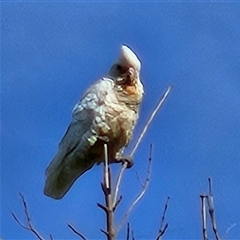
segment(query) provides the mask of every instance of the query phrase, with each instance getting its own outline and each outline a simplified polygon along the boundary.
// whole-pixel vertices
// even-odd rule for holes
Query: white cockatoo
[[[104,143],[108,143],[109,159],[110,162],[114,162],[118,159],[122,158],[123,149],[129,142],[138,117],[139,108],[143,95],[143,87],[139,76],[141,65],[140,61],[133,51],[129,47],[122,45],[120,52],[120,56],[110,69],[107,75],[90,86],[78,103],[74,107],[72,115],[72,120],[64,136],[59,145],[59,150],[49,165],[46,170],[46,181],[44,191],[46,195],[56,199],[61,199],[67,192],[78,177],[91,168],[97,163],[104,161]]]

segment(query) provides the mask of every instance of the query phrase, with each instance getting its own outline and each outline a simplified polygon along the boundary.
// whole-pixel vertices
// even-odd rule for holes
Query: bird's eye
[[[121,71],[122,70],[122,66],[121,65],[117,65],[117,70]]]

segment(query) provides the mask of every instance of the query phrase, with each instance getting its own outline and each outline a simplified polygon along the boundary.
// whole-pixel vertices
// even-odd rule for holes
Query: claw
[[[123,156],[123,157],[116,159],[115,158],[115,163],[120,163],[124,164],[126,161],[127,165],[127,168],[131,168],[134,164],[133,158],[130,156]]]

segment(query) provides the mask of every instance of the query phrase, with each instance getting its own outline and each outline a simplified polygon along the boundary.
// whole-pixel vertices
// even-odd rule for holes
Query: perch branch
[[[108,151],[107,144],[104,144],[104,153],[105,157],[104,162],[104,177],[102,185],[101,183],[102,188],[105,198],[105,202],[106,206],[104,206],[98,203],[97,205],[102,209],[103,209],[106,215],[106,219],[107,223],[106,222],[107,228],[107,230],[100,229],[100,231],[104,233],[107,237],[108,240],[114,240],[115,238],[114,220],[113,209],[113,205],[111,189],[111,174],[108,162]]]
[[[135,206],[141,199],[145,193],[148,187],[150,179],[150,170],[152,159],[152,145],[150,145],[150,153],[149,158],[147,171],[147,175],[145,180],[144,185],[141,192],[139,194],[130,206],[126,213],[125,214],[116,231],[117,232],[119,232],[125,222],[133,209]]]
[[[11,212],[12,215],[15,221],[23,228],[33,233],[37,238],[37,239],[42,240],[44,239],[40,236],[40,235],[35,229],[32,224],[28,210],[27,204],[24,197],[21,193],[18,194],[20,195],[24,208],[25,215],[27,222],[27,224],[25,225],[21,223],[13,212]]]
[[[68,227],[77,235],[78,235],[81,239],[86,240],[88,239],[84,237],[84,235],[77,231],[71,224],[67,224]]]

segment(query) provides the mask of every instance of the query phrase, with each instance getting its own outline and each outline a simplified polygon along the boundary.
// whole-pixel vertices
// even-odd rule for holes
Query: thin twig
[[[134,233],[133,229],[131,232],[132,236],[132,240],[135,240]]]
[[[167,197],[167,198],[164,208],[163,214],[161,219],[160,230],[162,229],[165,219],[166,212],[168,207],[168,203],[170,199],[170,197]]]
[[[77,235],[82,239],[85,240],[87,240],[86,236],[85,238],[84,235],[77,231],[71,224],[67,224],[68,227]]]
[[[97,203],[97,206],[103,210],[104,210],[105,213],[107,213],[108,209],[106,207],[99,203]]]
[[[15,221],[23,228],[27,230],[29,230],[29,228],[22,224],[18,219],[12,211],[11,213]]]
[[[120,196],[117,200],[114,206],[113,205],[113,210],[114,212],[121,201],[122,200],[122,196]]]
[[[120,185],[123,175],[124,170],[127,168],[127,161],[124,161],[124,162],[121,167],[117,180],[115,189],[113,195],[113,207],[116,208],[117,199],[120,186]]]
[[[150,179],[150,170],[152,159],[152,145],[150,145],[150,152],[147,171],[147,176],[145,180],[144,186],[142,190],[130,206],[126,213],[125,214],[116,231],[117,232],[119,232],[123,225],[127,219],[129,215],[135,206],[141,199],[145,193],[148,187]]]
[[[102,229],[99,230],[106,235],[108,238],[108,233],[104,230]]]
[[[208,178],[209,184],[209,194],[207,198],[207,201],[209,212],[210,217],[213,231],[215,235],[216,240],[220,240],[220,238],[218,234],[216,221],[215,214],[213,199],[212,192],[212,182],[211,178]]]
[[[207,196],[205,195],[200,195],[201,201],[201,205],[202,221],[202,228],[203,236],[203,240],[208,240],[207,233],[207,226],[206,211],[206,200]]]
[[[162,236],[163,236],[165,232],[168,227],[168,223],[164,225],[164,226],[160,231],[156,239],[156,240],[160,240]]]
[[[33,233],[37,238],[37,239],[42,240],[44,239],[40,236],[40,235],[35,229],[32,224],[28,210],[27,204],[24,197],[21,193],[18,194],[20,195],[24,208],[25,216],[27,220],[27,224],[25,225],[21,223],[13,212],[11,212],[12,215],[15,221],[23,228]]]
[[[138,172],[135,172],[136,174],[137,179],[139,183],[143,188],[144,186],[145,185],[141,182]]]
[[[168,203],[170,199],[170,197],[168,197],[165,204],[164,209],[162,216],[159,230],[156,240],[160,240],[161,238],[164,234],[168,226],[168,223],[164,224],[165,220],[165,217],[168,206]]]
[[[225,234],[226,234],[232,230],[232,229],[236,227],[237,223],[234,223],[232,224],[228,227],[227,228],[225,232]]]
[[[212,179],[210,178],[208,178],[209,190],[209,195],[212,196]]]
[[[172,88],[171,84],[167,89],[163,96],[162,96],[154,110],[151,115],[149,119],[141,133],[132,151],[131,152],[130,157],[133,157],[134,154],[139,145],[147,130],[150,124],[161,107],[165,101],[168,95]]]
[[[126,240],[130,240],[130,225],[128,221],[127,226],[127,233]]]

